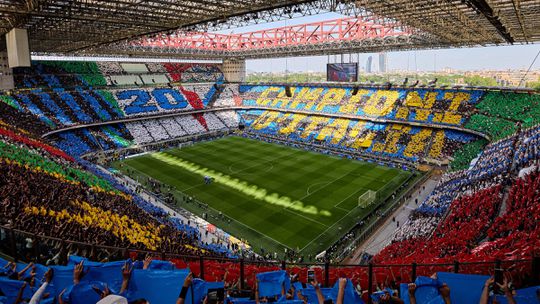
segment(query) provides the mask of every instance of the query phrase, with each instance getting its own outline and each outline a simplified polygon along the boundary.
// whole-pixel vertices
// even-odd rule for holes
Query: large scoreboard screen
[[[342,82],[356,82],[358,78],[358,63],[336,63],[334,64],[327,64],[327,81]]]

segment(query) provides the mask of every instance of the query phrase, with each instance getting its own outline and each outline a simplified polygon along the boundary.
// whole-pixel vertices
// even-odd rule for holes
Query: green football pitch
[[[360,220],[376,207],[377,202],[364,209],[358,207],[358,197],[368,190],[378,191],[377,197],[386,197],[411,177],[412,173],[365,162],[340,158],[275,144],[233,136],[211,141],[203,142],[182,148],[148,154],[123,160],[112,165],[117,169],[141,182],[150,177],[174,188],[173,194],[177,197],[177,205],[200,216],[206,213],[208,221],[232,235],[247,240],[254,250],[282,252],[286,248],[300,251],[303,255],[316,254],[328,248]],[[205,204],[182,202],[183,195],[188,195]],[[210,185],[204,182],[204,176],[211,176],[214,180]]]

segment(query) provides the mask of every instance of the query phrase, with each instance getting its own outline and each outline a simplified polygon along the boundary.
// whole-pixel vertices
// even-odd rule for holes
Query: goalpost
[[[377,197],[377,191],[369,190],[360,195],[358,199],[358,206],[361,208],[366,208],[373,203],[374,203]]]

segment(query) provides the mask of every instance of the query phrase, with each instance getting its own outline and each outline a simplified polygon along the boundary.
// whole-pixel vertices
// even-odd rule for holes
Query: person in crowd
[[[498,287],[501,292],[505,297],[508,303],[509,304],[517,304],[514,298],[512,291],[509,287],[508,280],[506,275],[502,284],[495,281],[494,277],[490,277],[485,283],[482,292],[481,298],[479,304],[488,304],[491,297],[493,301],[492,303],[496,303],[497,301],[493,294],[494,289],[495,285]]]

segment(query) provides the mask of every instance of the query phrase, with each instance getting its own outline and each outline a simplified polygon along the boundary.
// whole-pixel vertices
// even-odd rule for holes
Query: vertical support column
[[[540,256],[534,256],[531,263],[531,268],[533,276],[533,284],[536,285],[540,284]]]
[[[495,270],[497,269],[501,269],[502,261],[498,259],[495,261]]]
[[[324,287],[329,287],[329,273],[330,265],[328,261],[326,261],[324,265],[324,270],[325,274],[324,281]]]
[[[13,230],[14,229],[9,229],[9,237],[10,253],[13,258],[15,261],[16,262],[18,261],[18,257],[16,245],[15,234]]]
[[[368,265],[368,304],[372,304],[372,301],[371,296],[373,293],[373,264],[370,262]]]
[[[40,246],[41,248],[40,239],[36,234],[32,234],[33,246],[33,248],[32,248],[34,256],[37,262],[38,257],[39,259],[40,253]]]
[[[200,256],[199,263],[200,261],[200,278],[204,280],[204,260],[203,256]]]
[[[240,290],[244,290],[245,289],[245,285],[244,278],[245,280],[245,275],[244,270],[245,272],[244,264],[244,260],[243,257],[240,261]]]
[[[91,245],[91,251],[90,258],[92,261],[96,261],[97,259],[97,249],[95,244],[93,242]]]
[[[417,264],[415,261],[412,265],[412,272],[411,277],[412,281],[415,281],[417,276]]]
[[[454,261],[454,273],[459,273],[459,261]]]
[[[28,39],[28,34],[26,29],[14,28],[6,34],[6,40],[9,68],[20,67],[31,67],[29,44]]]
[[[60,260],[60,265],[67,265],[68,259],[68,251],[67,247],[66,242],[65,240],[61,240],[60,251],[59,262]]]
[[[227,82],[244,82],[246,77],[246,70],[245,59],[235,58],[229,58],[223,60],[222,71]]]

